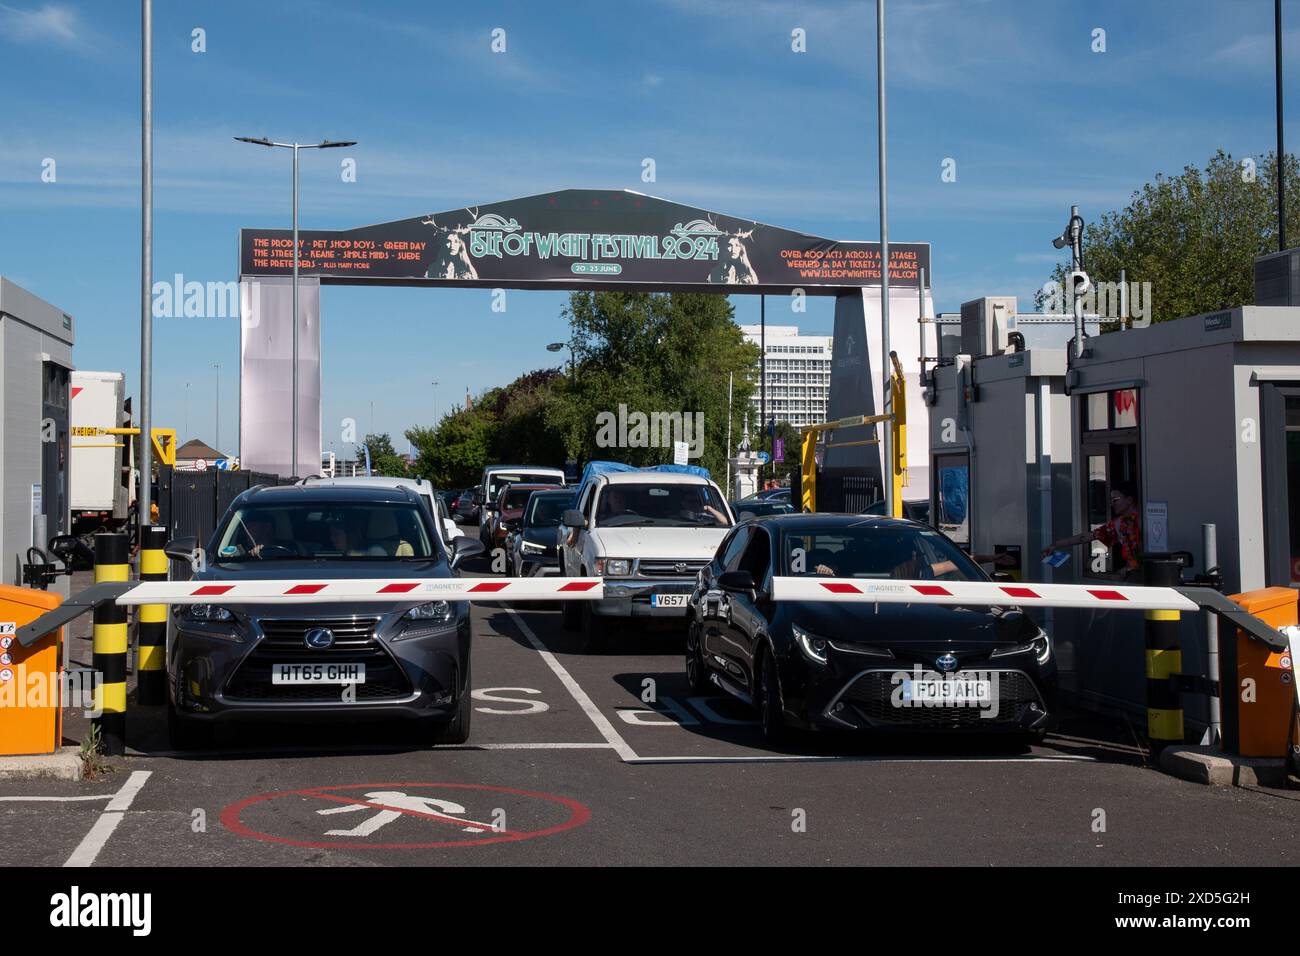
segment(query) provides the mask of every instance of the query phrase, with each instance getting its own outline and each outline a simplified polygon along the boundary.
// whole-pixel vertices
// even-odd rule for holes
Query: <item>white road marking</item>
[[[626,762],[637,764],[702,763],[833,762],[914,763],[972,763],[983,764],[1006,763],[1063,763],[1096,762],[1096,758],[1080,756],[970,757],[896,757],[861,755],[785,755],[691,756],[667,756],[637,757]]]
[[[110,798],[109,802],[90,830],[65,863],[64,867],[87,867],[91,866],[110,838],[133,801],[151,775],[151,771],[134,771],[119,791]]]
[[[591,749],[611,749],[615,745],[605,742],[576,743],[572,742],[522,742],[516,743],[456,744],[437,745],[432,749],[489,750],[568,750]]]
[[[555,674],[607,742],[623,761],[630,762],[637,760],[637,755],[580,686],[514,609],[506,608],[507,612],[519,627],[525,637]]]
[[[112,798],[112,794],[89,796],[0,796],[0,801],[7,801],[66,802],[87,801],[108,800]]]

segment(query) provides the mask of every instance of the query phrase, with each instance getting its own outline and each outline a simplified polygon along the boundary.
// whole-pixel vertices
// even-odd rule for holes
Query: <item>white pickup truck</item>
[[[603,646],[614,621],[635,618],[679,618],[685,627],[688,597],[695,586],[698,572],[709,562],[735,519],[717,485],[702,476],[643,470],[594,475],[581,489],[574,509],[565,512],[559,540],[560,573],[566,577],[601,576],[604,580],[603,600],[566,602],[562,610],[565,626],[582,632],[582,650],[593,653]]]

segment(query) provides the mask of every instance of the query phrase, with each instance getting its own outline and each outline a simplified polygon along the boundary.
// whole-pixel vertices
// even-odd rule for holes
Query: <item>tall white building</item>
[[[818,335],[800,335],[798,326],[768,325],[766,329],[766,398],[767,420],[786,421],[797,427],[826,421],[829,396],[833,337]],[[752,435],[760,435],[763,420],[760,410],[762,392],[761,381],[753,394],[750,418]],[[740,325],[741,330],[746,340],[760,344],[762,328],[758,325]]]

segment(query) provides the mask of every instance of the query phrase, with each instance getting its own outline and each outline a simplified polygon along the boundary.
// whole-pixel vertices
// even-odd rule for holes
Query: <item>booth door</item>
[[[1260,388],[1262,412],[1263,496],[1266,559],[1265,582],[1267,586],[1300,586],[1300,387],[1262,384]]]

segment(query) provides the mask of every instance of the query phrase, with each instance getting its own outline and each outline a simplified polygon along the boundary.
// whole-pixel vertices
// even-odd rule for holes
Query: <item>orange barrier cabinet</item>
[[[28,648],[19,644],[15,635],[16,630],[62,603],[61,596],[49,592],[0,584],[0,755],[25,755],[54,753],[61,743],[61,700],[62,678],[60,659],[62,628]]]
[[[1243,756],[1260,757],[1283,757],[1287,755],[1288,735],[1293,743],[1300,743],[1300,726],[1294,722],[1293,714],[1296,703],[1295,671],[1289,653],[1276,650],[1237,629],[1236,636],[1236,683],[1223,686],[1223,693],[1237,695],[1238,729],[1238,753]],[[1228,597],[1245,610],[1277,630],[1285,626],[1297,624],[1297,590],[1287,587],[1270,587]]]

